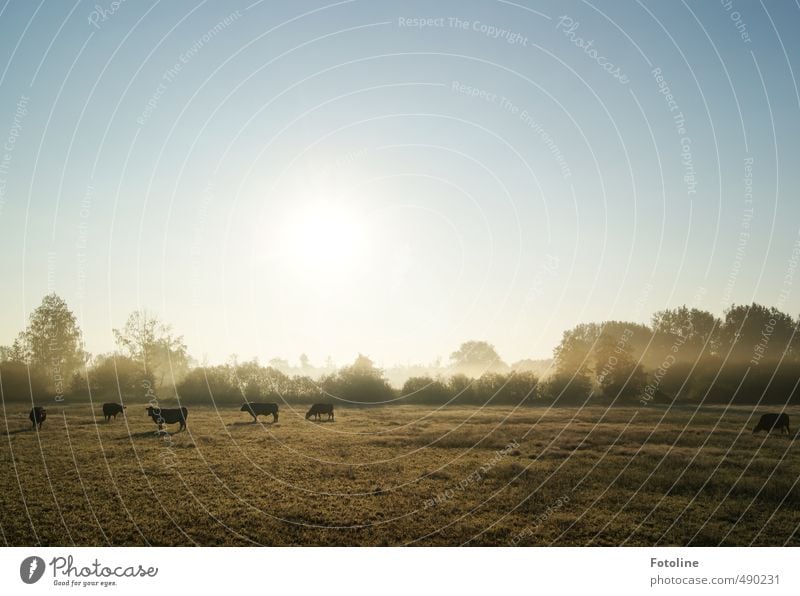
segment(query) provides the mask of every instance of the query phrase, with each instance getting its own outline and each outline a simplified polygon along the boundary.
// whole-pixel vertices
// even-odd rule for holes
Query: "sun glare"
[[[354,268],[365,260],[364,229],[357,215],[348,208],[337,205],[318,204],[306,208],[290,216],[285,227],[285,235],[283,245],[283,255],[288,264],[314,275],[323,275],[327,273],[340,273]]]

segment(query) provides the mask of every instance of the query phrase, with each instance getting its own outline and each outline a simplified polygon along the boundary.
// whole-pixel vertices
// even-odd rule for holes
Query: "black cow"
[[[321,420],[322,414],[328,414],[328,420],[334,421],[334,409],[332,404],[321,404],[313,404],[312,406],[306,414],[305,419],[310,419],[313,415],[316,420]]]
[[[109,422],[112,416],[116,419],[116,414],[124,414],[124,410],[126,406],[120,404],[114,403],[104,403],[102,408],[106,423]]]
[[[240,411],[247,412],[254,418],[253,423],[257,422],[257,416],[262,415],[273,415],[273,423],[278,422],[278,412],[279,408],[277,403],[254,403],[250,402],[242,405]]]
[[[790,434],[789,421],[789,416],[785,413],[778,414],[774,413],[771,413],[762,415],[757,425],[753,430],[754,435],[757,431],[766,430],[768,433],[774,429],[780,429],[782,432],[785,428],[786,434]]]
[[[160,408],[151,406],[147,408],[147,413],[158,426],[160,431],[164,423],[169,424],[180,423],[179,431],[185,430],[186,426],[186,420],[188,416],[188,411],[186,407],[176,408]]]
[[[32,408],[29,414],[29,418],[31,421],[34,429],[38,428],[40,431],[44,421],[46,420],[47,413],[45,408],[37,406]]]

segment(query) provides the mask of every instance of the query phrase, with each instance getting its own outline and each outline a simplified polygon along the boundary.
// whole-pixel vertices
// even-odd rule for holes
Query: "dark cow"
[[[313,404],[312,406],[306,414],[305,418],[310,419],[313,415],[316,420],[321,420],[323,414],[328,414],[328,420],[334,421],[334,409],[332,404],[317,404]]]
[[[753,431],[754,434],[759,431],[765,430],[769,433],[774,429],[785,430],[787,435],[790,433],[789,422],[789,416],[785,413],[776,414],[775,413],[763,414]]]
[[[103,403],[103,412],[106,422],[109,422],[112,416],[116,419],[116,414],[124,414],[124,410],[126,406],[120,404],[114,403]]]
[[[29,414],[29,419],[32,421],[33,429],[37,429],[41,430],[42,424],[46,419],[47,413],[45,408],[37,406],[32,408]]]
[[[147,407],[147,413],[158,426],[160,431],[164,423],[169,424],[180,423],[179,431],[185,430],[186,426],[186,420],[188,416],[188,411],[186,407],[176,408],[160,408],[150,406],[152,407]]]
[[[241,407],[240,411],[247,412],[254,418],[253,423],[257,422],[257,416],[262,415],[273,415],[273,423],[278,422],[278,412],[279,408],[277,403],[251,403],[246,403]]]

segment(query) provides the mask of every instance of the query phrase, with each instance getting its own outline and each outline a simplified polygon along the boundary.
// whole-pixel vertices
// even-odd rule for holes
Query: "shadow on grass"
[[[147,438],[160,439],[166,436],[174,436],[186,431],[177,430],[172,432],[164,430],[160,431],[154,430],[145,431],[133,433],[114,439],[118,441],[132,439]]]
[[[10,430],[2,432],[2,436],[10,436],[27,433],[35,431],[29,426],[21,428],[14,430]],[[39,432],[47,432],[42,430]]]

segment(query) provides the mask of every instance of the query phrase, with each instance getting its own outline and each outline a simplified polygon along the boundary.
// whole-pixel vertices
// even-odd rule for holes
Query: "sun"
[[[285,224],[282,252],[286,263],[314,275],[334,274],[353,270],[366,259],[365,242],[365,227],[355,211],[345,206],[322,201],[297,210],[288,216]]]

